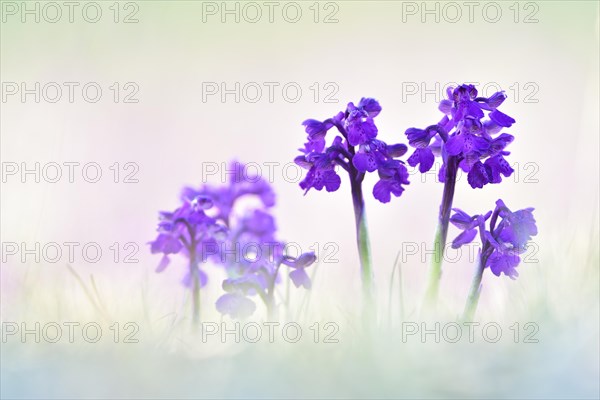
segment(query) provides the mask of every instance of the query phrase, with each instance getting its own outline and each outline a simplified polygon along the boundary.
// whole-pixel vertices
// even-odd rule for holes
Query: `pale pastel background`
[[[184,268],[176,263],[163,276],[152,273],[158,258],[149,254],[144,243],[153,238],[157,210],[176,208],[178,193],[183,184],[200,184],[202,163],[238,160],[257,163],[278,162],[273,179],[278,196],[277,213],[280,237],[304,246],[334,242],[339,246],[338,263],[319,265],[309,316],[344,319],[358,308],[359,288],[351,201],[346,177],[337,193],[303,192],[282,176],[282,166],[292,161],[305,137],[300,123],[307,118],[327,118],[363,96],[377,97],[384,109],[377,120],[382,140],[406,143],[403,131],[410,126],[422,127],[439,120],[435,95],[406,95],[404,89],[413,83],[431,88],[451,82],[497,83],[510,96],[501,109],[518,121],[508,132],[515,134],[510,160],[520,165],[519,178],[473,191],[463,177],[458,186],[455,205],[473,213],[489,210],[500,196],[514,209],[534,206],[539,228],[537,262],[521,265],[518,281],[486,275],[479,312],[487,319],[501,321],[530,320],[539,324],[542,341],[565,331],[564,343],[583,345],[568,353],[574,360],[566,375],[583,379],[574,390],[565,389],[563,395],[583,396],[598,395],[598,304],[598,94],[598,4],[592,1],[538,2],[537,23],[515,23],[512,2],[500,2],[503,15],[498,23],[488,23],[477,10],[472,24],[465,14],[458,23],[420,21],[419,15],[403,17],[403,3],[390,1],[340,1],[335,24],[314,23],[310,2],[300,2],[304,15],[298,23],[288,23],[276,12],[274,22],[222,22],[215,15],[202,22],[202,2],[182,1],[139,1],[138,24],[114,24],[108,3],[101,3],[105,14],[99,23],[22,23],[11,15],[1,29],[1,81],[6,82],[99,82],[104,90],[102,101],[92,105],[77,97],[74,103],[21,102],[14,96],[1,104],[1,157],[3,162],[99,162],[106,176],[100,183],[21,183],[13,177],[1,185],[2,242],[99,242],[107,254],[101,263],[89,265],[79,258],[72,267],[84,278],[92,274],[112,314],[140,318],[144,307],[152,320],[182,307],[185,297],[178,283]],[[387,304],[390,272],[403,243],[415,242],[430,249],[442,187],[432,178],[414,175],[404,195],[383,206],[369,195],[375,178],[366,179],[367,207],[380,303]],[[2,264],[2,321],[75,319],[94,314],[64,263],[21,264],[15,257]],[[202,102],[202,83],[297,82],[304,92],[298,103],[286,102],[277,89],[273,104],[264,96],[258,103],[222,101],[216,95]],[[441,293],[449,315],[460,313],[473,267],[467,256],[446,265]],[[406,314],[417,314],[428,267],[416,254],[402,264]],[[112,263],[106,249],[114,242],[138,242],[137,264]],[[108,165],[133,161],[139,165],[138,184],[111,183]],[[114,82],[139,84],[138,104],[114,104],[108,87]],[[334,82],[339,88],[337,103],[314,102],[309,86]],[[204,295],[206,313],[210,316],[219,291],[218,273]],[[539,89],[527,102],[528,83]],[[16,384],[9,392],[12,397],[23,393]],[[520,3],[520,21],[530,10]],[[533,170],[535,182],[526,182],[525,176]],[[542,392],[514,392],[534,397]],[[542,374],[537,384],[550,380]],[[529,161],[536,169],[523,169]]]

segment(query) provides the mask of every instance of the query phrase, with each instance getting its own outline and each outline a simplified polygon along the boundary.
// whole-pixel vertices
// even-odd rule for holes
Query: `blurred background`
[[[139,323],[139,344],[22,343],[12,337],[2,341],[2,396],[6,398],[230,397],[597,398],[599,370],[598,180],[599,162],[599,6],[595,1],[483,2],[324,1],[320,2],[206,2],[196,1],[78,2],[71,8],[60,3],[3,1],[0,45],[2,190],[1,197],[1,320],[7,322],[97,321],[108,326],[114,321]],[[405,343],[397,337],[405,321],[418,321],[442,190],[433,173],[423,176],[411,170],[411,182],[402,196],[382,205],[370,195],[376,176],[369,176],[364,182],[380,314],[375,341],[361,337],[354,321],[360,306],[360,285],[350,189],[345,175],[337,193],[303,192],[298,186],[301,171],[291,164],[304,140],[303,119],[327,119],[362,97],[378,98],[384,110],[376,119],[382,141],[407,143],[403,132],[411,126],[424,127],[440,120],[437,106],[447,87],[464,82],[475,83],[484,97],[504,89],[508,97],[501,109],[518,122],[506,131],[516,137],[508,149],[515,174],[500,184],[471,190],[464,175],[459,178],[454,205],[472,214],[487,212],[500,197],[514,210],[533,206],[539,230],[515,281],[486,272],[478,312],[481,320],[499,323],[505,332],[500,343]],[[303,290],[293,290],[285,319],[305,323],[332,321],[340,325],[339,344],[202,345],[187,329],[188,295],[181,285],[186,260],[178,259],[162,274],[153,273],[160,257],[150,254],[146,243],[154,238],[158,211],[176,209],[182,186],[224,181],[225,163],[233,159],[253,164],[277,191],[276,215],[280,238],[330,256],[331,263],[318,263],[310,301]],[[476,260],[465,251],[445,262],[441,294],[443,315],[451,322],[462,310]],[[207,266],[211,279],[202,294],[204,319],[221,321],[213,306],[221,291],[222,271]],[[510,328],[515,322],[536,324],[538,343],[514,343]],[[401,271],[402,285],[390,280],[395,263]],[[40,259],[23,251],[38,244]],[[63,243],[77,243],[72,259]],[[58,243],[63,255],[55,257],[53,243]]]

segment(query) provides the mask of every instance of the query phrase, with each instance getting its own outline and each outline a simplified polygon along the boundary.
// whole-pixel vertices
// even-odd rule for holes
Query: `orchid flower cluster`
[[[470,216],[462,210],[454,208],[455,213],[451,218],[451,223],[463,231],[452,241],[452,246],[455,250],[473,241],[479,231],[482,247],[481,254],[483,267],[489,267],[494,275],[499,276],[503,273],[514,280],[518,275],[516,268],[520,262],[519,255],[525,252],[527,244],[533,236],[537,235],[537,228],[533,214],[533,208],[528,208],[512,212],[501,199],[498,199],[494,210],[488,212],[484,215],[478,215]],[[486,229],[485,224],[491,215],[490,228]],[[496,224],[499,217],[501,222]]]
[[[210,262],[224,267],[228,277],[222,284],[225,293],[216,301],[217,311],[235,318],[248,318],[256,309],[256,305],[251,298],[258,295],[262,300],[271,316],[275,310],[274,288],[279,279],[279,270],[282,264],[290,268],[289,277],[297,287],[310,288],[310,279],[304,270],[316,261],[315,253],[304,253],[295,258],[285,254],[285,243],[275,239],[276,226],[274,217],[268,212],[275,204],[275,195],[269,183],[260,177],[248,175],[244,165],[234,161],[229,168],[229,180],[225,185],[217,186],[206,184],[198,189],[187,187],[183,189],[181,196],[182,205],[173,212],[161,212],[157,238],[151,244],[151,253],[163,253],[162,258],[156,271],[161,272],[169,265],[171,255],[181,254],[188,259],[188,270],[183,280],[184,285],[191,288],[193,296],[193,315],[196,322],[199,318],[199,290],[208,282],[208,275],[199,267]],[[247,197],[258,199],[259,206],[240,215],[235,210],[241,199]]]
[[[299,186],[307,192],[312,188],[319,191],[324,188],[329,192],[338,190],[342,181],[335,168],[339,166],[348,173],[353,184],[360,184],[366,173],[378,172],[379,178],[373,189],[373,196],[382,203],[390,202],[392,194],[398,198],[404,190],[403,185],[409,184],[408,173],[403,161],[396,159],[406,153],[407,147],[403,144],[388,145],[377,138],[378,130],[374,120],[382,109],[378,102],[371,98],[362,98],[357,106],[350,102],[345,111],[323,121],[309,119],[302,122],[309,139],[300,150],[303,154],[295,158],[295,162],[302,167],[308,169],[308,173]],[[335,136],[330,146],[326,147],[326,134],[334,126],[341,136]]]
[[[473,85],[464,84],[447,90],[447,98],[440,102],[439,109],[444,115],[438,123],[424,128],[408,128],[405,133],[414,150],[406,162],[411,166],[417,167],[421,173],[427,173],[433,166],[437,156],[443,161],[438,176],[444,187],[434,248],[435,252],[427,292],[426,303],[431,304],[437,300],[443,255],[447,237],[458,169],[467,173],[468,182],[472,188],[481,188],[488,184],[497,184],[514,172],[505,157],[511,154],[505,150],[515,137],[501,131],[512,126],[516,121],[498,109],[507,97],[502,90],[487,98],[479,96],[477,90]],[[397,159],[408,150],[403,144],[388,145],[376,139],[377,129],[373,120],[381,111],[381,105],[374,99],[362,98],[357,107],[350,103],[345,112],[324,121],[310,119],[303,122],[308,139],[295,162],[309,170],[300,187],[307,192],[311,189],[334,191],[339,188],[341,180],[334,169],[337,165],[349,172],[356,218],[358,247],[364,286],[371,287],[372,270],[364,216],[361,183],[365,173],[377,170],[380,178],[373,190],[374,197],[384,203],[390,202],[391,194],[399,197],[408,181],[408,175],[403,162]],[[520,229],[508,210],[498,205],[490,230],[488,235],[482,234],[482,268],[489,264],[495,275],[500,269],[512,277],[516,276],[515,268],[519,261],[515,256],[522,247],[507,245],[506,238],[510,229]],[[466,229],[452,244],[456,246],[472,241],[476,234],[475,228],[486,221],[489,215],[472,217],[458,210],[452,221]],[[330,146],[326,147],[325,135],[334,125],[342,136],[336,136]],[[530,214],[528,232],[534,232],[535,222],[529,209],[519,211],[513,215]],[[494,224],[499,215],[503,219],[497,229]]]
[[[497,110],[507,97],[503,91],[497,92],[488,98],[478,96],[478,90],[472,85],[464,84],[454,88],[448,88],[447,93],[448,98],[440,102],[439,109],[444,115],[439,122],[424,129],[408,128],[405,133],[411,146],[416,148],[407,161],[413,167],[418,166],[421,173],[425,173],[432,168],[436,156],[441,157],[443,163],[439,172],[439,181],[444,184],[444,188],[439,213],[438,226],[434,242],[434,255],[431,267],[427,292],[427,304],[434,305],[437,299],[442,270],[442,258],[445,248],[458,168],[467,173],[467,181],[472,188],[481,188],[486,185],[500,183],[503,177],[509,177],[514,171],[504,157],[510,154],[505,148],[513,141],[514,137],[507,133],[501,133],[502,129],[511,127],[515,123],[515,119]]]
[[[356,106],[351,101],[345,110],[323,121],[308,119],[303,122],[308,140],[300,150],[301,154],[294,159],[297,164],[308,170],[304,179],[300,183],[300,187],[305,190],[305,194],[312,188],[319,191],[324,188],[329,192],[337,191],[342,183],[337,171],[338,167],[346,171],[349,175],[355,218],[357,244],[361,267],[361,274],[365,303],[373,304],[373,275],[362,187],[365,174],[377,171],[379,178],[372,191],[374,197],[382,203],[390,202],[392,195],[399,197],[404,190],[403,185],[409,185],[407,168],[399,158],[407,152],[407,146],[403,144],[395,144],[389,145],[377,138],[378,129],[374,121],[382,109],[378,102],[371,98],[362,98]],[[326,135],[334,126],[338,133],[327,147]]]
[[[201,267],[210,262],[223,267],[227,275],[222,284],[224,292],[216,302],[217,311],[235,318],[247,318],[257,309],[255,298],[262,300],[270,317],[276,313],[275,286],[280,280],[280,267],[288,267],[288,277],[295,286],[310,289],[311,281],[305,270],[317,260],[313,251],[293,257],[285,253],[285,244],[276,237],[276,222],[270,210],[275,205],[275,195],[270,185],[260,177],[246,175],[243,163],[232,163],[227,184],[216,186],[206,184],[197,189],[185,187],[181,196],[182,205],[173,212],[162,212],[157,237],[151,244],[151,252],[164,254],[156,271],[164,271],[174,254],[181,254],[190,261],[184,283],[193,290],[195,320],[199,312],[199,289],[207,283],[208,277]],[[501,199],[497,201],[495,209],[484,214],[472,216],[452,206],[458,169],[467,173],[468,183],[473,188],[482,188],[488,184],[497,184],[514,172],[505,157],[511,154],[505,150],[515,137],[503,130],[512,126],[516,120],[498,110],[506,98],[505,92],[498,92],[489,97],[481,97],[473,85],[464,84],[447,90],[448,98],[440,102],[439,109],[444,115],[437,123],[422,129],[413,127],[405,131],[409,144],[414,150],[405,163],[425,174],[432,168],[437,156],[442,162],[438,178],[444,185],[426,300],[426,304],[436,304],[438,293],[443,256],[450,222],[462,231],[452,242],[452,247],[458,248],[475,240],[478,232],[481,242],[478,264],[464,312],[464,318],[472,318],[478,302],[484,269],[488,267],[496,277],[504,274],[513,279],[518,276],[516,268],[529,240],[538,233],[532,207],[512,212]],[[349,103],[344,111],[324,120],[307,119],[302,123],[308,139],[294,161],[308,171],[300,184],[306,195],[311,190],[334,192],[341,187],[340,169],[346,171],[349,177],[356,229],[356,238],[363,289],[364,317],[372,319],[375,309],[374,282],[362,184],[366,175],[377,171],[378,179],[372,190],[373,197],[382,203],[390,203],[392,196],[400,197],[409,183],[406,165],[400,158],[407,152],[407,146],[399,143],[389,145],[379,139],[375,119],[383,109],[377,100],[363,97],[357,104]],[[254,198],[260,204],[239,214],[240,198]],[[335,126],[337,133],[333,134],[327,135]],[[253,249],[249,258],[248,247]]]
[[[206,273],[200,269],[200,261],[204,257],[203,253],[208,244],[213,245],[227,236],[227,228],[215,218],[208,216],[205,211],[213,207],[213,203],[210,198],[203,196],[198,196],[190,200],[184,201],[182,205],[173,212],[160,212],[160,221],[157,229],[159,233],[155,240],[150,242],[152,254],[160,253],[164,254],[155,272],[163,272],[170,263],[172,255],[181,254],[189,260],[187,271],[181,283],[192,290],[193,298],[193,319],[196,324],[199,319],[200,300],[199,291],[202,286],[206,285],[208,278]]]
[[[474,188],[480,188],[489,183],[501,183],[502,176],[509,177],[514,171],[504,157],[510,153],[504,150],[514,139],[512,135],[503,133],[494,138],[502,129],[512,126],[515,120],[497,109],[507,97],[503,92],[497,92],[488,98],[478,96],[477,89],[472,85],[461,85],[455,89],[449,88],[447,92],[448,99],[442,100],[438,108],[445,114],[439,122],[424,129],[409,128],[406,133],[410,145],[415,148],[407,163],[415,168],[418,164],[420,173],[428,172],[434,164],[435,156],[441,156],[443,161],[439,174],[440,181],[444,183],[449,169],[450,157],[463,171],[468,173],[468,183]],[[486,112],[489,119],[484,119]]]
[[[256,209],[239,218],[236,224],[231,229],[227,246],[233,248],[236,252],[228,252],[222,260],[222,264],[226,267],[229,277],[223,282],[222,286],[225,292],[216,302],[217,310],[223,314],[227,314],[234,318],[245,318],[253,314],[256,309],[256,303],[250,298],[257,295],[266,306],[269,316],[274,316],[276,305],[274,295],[275,284],[279,281],[279,268],[284,265],[290,268],[289,277],[295,286],[310,289],[312,283],[305,269],[316,261],[315,253],[311,252],[302,254],[296,258],[284,254],[285,243],[278,241],[275,236],[276,230],[275,220],[273,216],[264,210]]]
[[[519,255],[526,251],[528,242],[538,233],[536,223],[533,214],[533,208],[527,208],[512,212],[501,199],[498,199],[494,210],[482,215],[475,215],[471,216],[459,209],[453,209],[455,213],[449,221],[462,231],[452,242],[452,247],[456,249],[473,241],[479,232],[481,247],[479,253],[479,261],[465,310],[464,319],[471,319],[475,311],[481,287],[481,281],[484,269],[489,267],[492,273],[497,276],[504,274],[514,280],[518,275],[516,268],[521,260]],[[489,228],[486,228],[486,222],[490,218]]]

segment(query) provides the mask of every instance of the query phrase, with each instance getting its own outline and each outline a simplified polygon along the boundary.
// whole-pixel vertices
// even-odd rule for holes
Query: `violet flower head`
[[[450,222],[455,226],[464,231],[454,239],[452,243],[452,248],[457,249],[461,247],[462,245],[470,243],[474,240],[477,234],[477,229],[481,227],[485,227],[485,223],[492,213],[491,211],[484,215],[480,215],[470,216],[466,213],[458,208],[454,208],[455,214],[450,218]]]
[[[342,182],[337,170],[339,166],[348,172],[351,178],[361,181],[366,173],[378,172],[379,179],[373,190],[374,197],[385,204],[390,201],[392,195],[399,197],[404,189],[403,185],[409,184],[408,173],[403,161],[397,159],[406,153],[407,147],[403,144],[389,145],[377,138],[378,130],[374,119],[382,110],[380,104],[373,98],[362,98],[358,104],[349,103],[345,111],[323,121],[308,119],[303,122],[308,140],[300,150],[303,154],[295,158],[295,162],[309,171],[299,186],[307,192],[313,188],[319,191],[325,188],[329,193],[338,190]],[[339,134],[331,140],[331,145],[327,146],[326,135],[334,126]]]
[[[489,267],[494,275],[499,276],[503,273],[514,280],[518,275],[516,268],[521,260],[520,255],[526,251],[528,242],[538,233],[536,222],[533,216],[533,208],[527,208],[513,212],[508,209],[502,200],[497,200],[495,209],[483,216],[479,215],[471,216],[459,209],[454,209],[455,213],[450,220],[454,225],[463,231],[454,239],[452,247],[457,248],[472,241],[476,237],[476,232],[478,228],[482,242],[481,255],[484,267]],[[491,215],[490,225],[487,229],[485,224]]]
[[[199,264],[209,262],[222,266],[228,277],[221,286],[225,292],[216,302],[217,311],[235,318],[246,318],[257,309],[253,297],[260,296],[270,312],[275,307],[274,286],[279,280],[279,270],[282,264],[291,268],[289,276],[295,286],[310,288],[310,280],[303,269],[314,263],[316,258],[312,252],[293,257],[285,254],[285,243],[277,240],[275,219],[269,210],[275,203],[275,194],[269,183],[259,176],[250,174],[244,164],[232,161],[226,171],[228,178],[223,185],[205,184],[198,188],[185,187],[181,194],[182,206],[173,212],[162,212],[158,236],[151,244],[151,253],[162,253],[163,257],[156,272],[164,270],[169,263],[171,255],[181,253],[189,259],[189,271],[182,281],[196,291],[207,282],[207,275],[199,269]],[[247,208],[241,214],[240,206],[242,198],[254,198],[254,208]]]
[[[235,319],[245,319],[252,315],[256,309],[256,303],[243,294],[234,291],[223,295],[216,301],[216,307],[219,312],[224,315],[229,315]]]
[[[222,220],[227,225],[229,225],[229,220],[236,202],[243,197],[253,196],[259,199],[264,207],[272,207],[275,203],[275,194],[270,184],[259,175],[253,174],[249,171],[245,164],[237,161],[232,161],[224,171],[223,175],[227,176],[227,182],[223,185],[218,185],[204,184],[198,189],[190,187],[185,187],[180,195],[183,201],[202,196],[209,198],[213,203],[217,212],[215,218]]]
[[[250,174],[244,164],[235,161],[229,164],[227,171],[229,180],[222,186],[205,184],[198,189],[184,188],[181,198],[186,199],[196,196],[203,196],[212,200],[214,204],[212,215],[228,227],[228,234],[218,246],[218,250],[211,253],[211,260],[224,268],[228,277],[223,283],[224,294],[216,302],[217,310],[234,318],[245,318],[252,314],[257,308],[253,298],[259,296],[269,309],[274,306],[274,286],[279,280],[279,268],[284,263],[294,269],[289,275],[296,286],[310,287],[310,279],[306,280],[299,270],[312,264],[315,260],[313,253],[306,253],[299,256],[297,260],[284,254],[285,244],[276,238],[277,227],[273,216],[269,211],[275,204],[275,194],[270,184],[260,176]],[[253,198],[259,202],[254,208],[248,208],[240,213],[239,206],[241,198]],[[312,259],[300,268],[294,268],[290,263],[297,263],[307,257]],[[320,127],[314,126],[314,135],[318,136]]]
[[[528,208],[512,212],[508,209],[502,200],[498,200],[495,207],[498,211],[498,215],[502,218],[496,229],[497,235],[503,243],[511,244],[512,248],[524,251],[527,243],[534,236],[538,234],[536,222],[533,216],[533,212],[534,208]]]
[[[203,257],[203,252],[208,246],[213,246],[227,235],[227,228],[216,219],[207,215],[205,211],[213,207],[213,203],[209,198],[202,196],[197,196],[192,199],[184,201],[183,205],[172,212],[161,212],[158,227],[158,235],[155,240],[149,243],[153,254],[162,253],[163,256],[155,272],[163,272],[170,263],[170,255],[181,254],[189,259],[190,268],[182,281],[187,286],[191,286],[191,270],[197,269],[201,287],[207,283],[207,275],[199,268],[199,264]]]
[[[296,258],[285,254],[285,244],[276,239],[276,224],[273,216],[264,210],[254,210],[238,220],[235,227],[231,231],[226,246],[230,249],[222,260],[229,278],[223,282],[223,288],[226,293],[217,300],[217,310],[234,318],[246,318],[256,311],[256,305],[252,299],[255,295],[260,297],[271,313],[274,307],[274,287],[279,281],[279,271],[282,264],[291,268],[289,276],[296,287],[302,286],[309,290],[311,285],[310,279],[304,270],[317,260],[313,252],[303,253]]]
[[[495,136],[504,128],[511,127],[515,120],[497,109],[507,97],[503,92],[497,92],[488,98],[478,96],[477,89],[472,85],[464,84],[454,89],[450,87],[447,92],[448,98],[440,102],[439,109],[444,115],[439,122],[424,129],[410,128],[405,132],[409,140],[409,144],[415,149],[407,161],[410,166],[419,166],[419,171],[423,173],[429,171],[432,167],[436,156],[442,156],[443,163],[439,176],[440,181],[444,182],[446,163],[449,156],[456,157],[462,170],[468,173],[468,181],[472,188],[481,188],[485,185],[502,182],[502,176],[509,177],[514,171],[504,157],[511,154],[504,149],[514,140],[513,136],[505,133]]]
[[[288,256],[284,256],[281,261],[284,264],[293,269],[289,274],[289,276],[292,281],[297,288],[302,286],[307,289],[311,289],[312,284],[310,278],[306,273],[305,269],[311,265],[316,261],[316,257],[313,251],[312,252],[304,253],[299,256],[300,257],[295,258]]]

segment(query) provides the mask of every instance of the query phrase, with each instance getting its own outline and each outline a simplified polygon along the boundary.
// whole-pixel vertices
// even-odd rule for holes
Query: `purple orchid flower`
[[[324,188],[328,191],[335,191],[339,189],[341,180],[336,170],[339,165],[349,173],[351,180],[357,180],[361,184],[365,173],[378,171],[380,178],[378,188],[373,190],[374,197],[381,202],[386,203],[390,201],[392,194],[398,198],[404,189],[402,185],[408,185],[408,173],[402,161],[396,159],[406,153],[407,147],[403,144],[388,145],[384,142],[377,139],[378,129],[375,123],[374,119],[380,112],[382,108],[376,100],[371,98],[362,98],[357,106],[350,102],[345,112],[340,112],[335,116],[322,122],[310,118],[302,123],[308,136],[308,141],[301,150],[303,154],[295,158],[295,162],[302,167],[308,169],[306,177],[299,185],[307,192],[312,188],[320,191]],[[326,134],[334,126],[342,136],[336,136],[330,146],[326,148]]]
[[[358,104],[349,103],[345,111],[323,121],[308,119],[303,122],[308,140],[300,150],[303,154],[295,158],[295,162],[309,171],[299,185],[307,193],[311,188],[320,191],[324,189],[329,192],[337,191],[341,185],[341,177],[337,174],[340,167],[349,174],[355,216],[357,243],[361,265],[361,274],[366,307],[370,307],[373,302],[373,276],[362,189],[362,183],[366,174],[377,171],[379,179],[373,187],[372,194],[379,202],[386,203],[391,201],[392,196],[399,197],[403,193],[405,185],[409,184],[408,173],[403,161],[397,159],[406,153],[408,147],[403,144],[389,145],[377,138],[379,132],[374,120],[382,110],[378,101],[371,98],[362,98]],[[326,135],[334,126],[339,134],[334,136],[330,146],[327,146]],[[304,286],[304,278],[303,271],[298,269],[294,273],[294,279]]]
[[[477,234],[477,228],[480,228],[491,215],[491,211],[483,216],[480,215],[470,216],[460,209],[454,208],[455,214],[450,218],[450,222],[455,226],[464,231],[454,239],[452,243],[452,248],[457,249],[461,247],[462,245],[467,244],[473,241]]]
[[[162,212],[158,236],[151,244],[151,252],[164,254],[156,271],[162,271],[169,265],[171,255],[180,253],[189,258],[189,270],[183,279],[184,284],[192,289],[194,301],[194,322],[199,321],[199,289],[207,283],[208,275],[198,267],[200,263],[212,262],[223,267],[229,276],[223,283],[223,288],[226,293],[217,300],[216,305],[218,311],[236,318],[244,318],[252,314],[257,308],[251,296],[259,296],[265,303],[271,316],[275,308],[274,287],[279,280],[279,268],[284,264],[290,267],[289,277],[295,285],[310,288],[310,280],[303,270],[317,260],[313,253],[305,253],[296,258],[284,254],[285,244],[274,237],[277,230],[274,217],[267,211],[275,204],[275,194],[270,184],[260,177],[247,175],[244,164],[233,162],[228,166],[229,178],[226,184],[220,186],[205,184],[198,188],[185,187],[181,195],[182,206],[173,212]],[[250,196],[259,200],[259,206],[241,215],[235,210],[239,200]]]
[[[513,136],[506,133],[495,139],[491,136],[497,134],[503,128],[511,127],[516,121],[497,109],[507,97],[503,92],[498,92],[487,98],[477,96],[477,89],[472,85],[462,85],[454,89],[449,87],[447,94],[449,98],[441,102],[439,108],[445,115],[438,123],[425,129],[409,128],[406,132],[410,145],[416,149],[408,160],[408,164],[414,167],[418,165],[421,173],[429,171],[433,165],[433,152],[430,146],[431,140],[438,135],[443,144],[441,153],[444,163],[441,171],[445,171],[448,157],[458,158],[457,163],[463,171],[468,173],[468,182],[474,188],[481,188],[488,183],[501,183],[501,175],[507,177],[511,175],[513,171],[503,157],[510,154],[503,149],[513,141]],[[445,173],[440,173],[440,181],[445,182]],[[483,120],[487,112],[489,120]],[[490,162],[481,162],[493,158]]]
[[[207,184],[202,185],[199,189],[190,187],[186,187],[182,190],[181,197],[183,201],[195,198],[201,196],[208,198],[213,202],[217,213],[214,217],[229,225],[229,219],[236,203],[240,198],[250,196],[258,198],[264,207],[272,207],[275,203],[275,194],[270,184],[263,177],[249,174],[243,163],[236,161],[232,161],[229,165],[227,170],[228,174],[228,182],[224,185],[218,186]]]
[[[504,157],[511,154],[504,149],[515,139],[512,135],[505,133],[499,134],[502,129],[510,127],[515,123],[514,119],[499,111],[498,107],[505,101],[506,95],[501,90],[488,98],[478,96],[477,89],[472,85],[463,84],[456,88],[447,88],[447,99],[440,101],[439,109],[444,115],[439,122],[424,129],[410,128],[405,132],[411,146],[415,149],[407,161],[410,166],[418,167],[421,173],[426,173],[433,167],[436,157],[441,157],[443,163],[439,172],[439,180],[444,183],[444,187],[434,247],[436,252],[431,267],[426,299],[427,306],[432,307],[437,300],[443,255],[445,248],[458,168],[467,173],[467,181],[472,188],[481,188],[486,185],[500,183],[503,177],[509,177],[514,171]],[[467,230],[463,239],[474,238],[473,230]]]
[[[533,208],[528,208],[512,212],[502,200],[497,200],[495,210],[487,213],[483,216],[479,215],[471,216],[459,209],[454,209],[455,213],[450,220],[454,225],[463,231],[453,240],[453,247],[458,248],[465,244],[470,243],[475,237],[478,229],[482,243],[479,258],[479,262],[465,309],[464,318],[469,319],[473,317],[480,293],[482,276],[485,268],[489,267],[493,274],[497,276],[503,274],[514,280],[519,275],[516,269],[520,262],[520,254],[526,251],[528,242],[538,233],[536,222],[533,216]],[[491,216],[489,229],[484,225]]]
[[[244,295],[235,292],[233,293],[226,293],[219,298],[216,303],[216,307],[219,312],[224,315],[229,315],[235,319],[245,319],[252,315],[256,309],[256,305],[254,302]]]
[[[199,266],[201,259],[203,259],[202,252],[208,245],[213,245],[227,235],[227,228],[215,219],[207,215],[205,211],[213,207],[213,201],[204,196],[197,196],[190,200],[184,201],[183,205],[172,212],[161,212],[158,227],[159,234],[155,240],[149,243],[153,254],[162,253],[163,256],[155,272],[163,272],[170,263],[170,256],[176,254],[183,254],[189,260],[187,273],[181,282],[192,290],[193,300],[193,320],[196,324],[199,320],[199,291],[202,286],[206,285],[208,278],[206,274]]]
[[[314,252],[310,252],[301,254],[298,258],[294,258],[289,256],[284,256],[281,262],[286,265],[293,269],[289,274],[290,278],[296,287],[302,286],[307,289],[311,289],[311,281],[305,270],[305,269],[311,265],[316,261],[316,257]]]
[[[455,213],[450,220],[455,226],[464,231],[454,239],[452,247],[457,248],[472,241],[475,237],[478,228],[482,239],[482,258],[484,267],[489,267],[494,274],[499,277],[502,273],[514,279],[519,275],[515,268],[520,261],[519,255],[526,251],[528,242],[538,233],[536,223],[533,214],[533,208],[528,208],[512,212],[508,209],[502,200],[498,200],[494,212],[490,211],[484,216],[477,215],[470,217],[463,211],[459,209],[453,209]],[[486,231],[485,222],[491,217],[490,228]],[[496,223],[499,217],[501,222]]]
[[[290,267],[289,277],[297,288],[301,286],[309,290],[311,286],[310,279],[304,270],[315,262],[316,258],[313,252],[304,253],[296,258],[284,254],[285,243],[276,240],[276,224],[273,216],[264,210],[255,210],[239,220],[232,229],[229,237],[227,246],[234,250],[228,252],[228,257],[222,260],[230,277],[223,282],[223,289],[227,292],[217,300],[217,308],[221,313],[229,315],[233,318],[245,318],[249,316],[256,310],[256,306],[251,297],[257,296],[264,302],[270,317],[274,317],[275,309],[274,287],[279,280],[279,271],[282,264]],[[253,257],[248,257],[247,248],[254,248]]]

